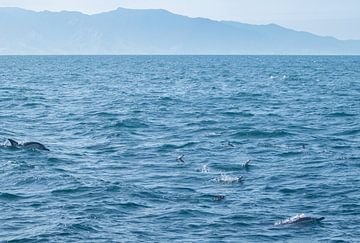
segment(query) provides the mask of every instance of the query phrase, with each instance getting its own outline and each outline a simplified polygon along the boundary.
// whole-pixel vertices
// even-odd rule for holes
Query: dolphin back
[[[314,217],[306,216],[303,214],[299,214],[295,216],[279,222],[275,223],[275,225],[287,225],[291,224],[306,223],[310,223],[319,222],[325,219],[325,217],[320,217],[318,218]]]
[[[43,144],[36,142],[27,142],[23,144],[24,147],[32,149],[44,150],[48,151],[50,150],[43,145]]]

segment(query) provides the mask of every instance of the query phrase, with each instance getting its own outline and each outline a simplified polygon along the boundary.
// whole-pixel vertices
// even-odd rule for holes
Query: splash
[[[202,173],[209,173],[210,170],[209,169],[208,165],[206,164],[202,166],[201,169],[198,170]]]
[[[220,177],[213,179],[217,182],[228,184],[230,184],[242,182],[243,179],[240,175],[240,177],[228,175],[222,173],[220,176]]]

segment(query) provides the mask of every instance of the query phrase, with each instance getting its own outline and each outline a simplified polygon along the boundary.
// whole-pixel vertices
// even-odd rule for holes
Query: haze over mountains
[[[191,18],[174,14],[164,10],[133,10],[120,8],[116,10],[99,14],[89,15],[78,12],[51,12],[47,11],[37,12],[16,8],[0,8],[0,54],[360,54],[360,41],[343,41],[330,37],[321,37],[305,32],[300,32],[284,28],[275,24],[265,25],[253,25],[227,21],[217,21],[201,18]]]

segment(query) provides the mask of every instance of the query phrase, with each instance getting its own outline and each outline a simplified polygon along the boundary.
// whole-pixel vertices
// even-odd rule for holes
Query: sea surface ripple
[[[0,56],[0,65],[0,161],[0,241],[33,242],[326,242],[357,242],[360,235],[360,57],[322,56]],[[301,213],[326,218],[319,224],[274,227],[274,223]],[[46,145],[50,152],[10,148],[6,142],[7,137],[22,141],[37,141]],[[184,163],[175,159],[183,154]],[[242,166],[249,158],[251,162],[248,167]]]

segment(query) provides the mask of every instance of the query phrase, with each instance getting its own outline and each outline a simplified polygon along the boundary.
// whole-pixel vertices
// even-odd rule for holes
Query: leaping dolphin
[[[12,139],[8,139],[11,145],[11,147],[14,147],[19,148],[17,147],[22,147],[35,150],[42,150],[51,151],[47,148],[42,144],[38,142],[31,142],[19,143],[16,141]]]

